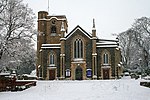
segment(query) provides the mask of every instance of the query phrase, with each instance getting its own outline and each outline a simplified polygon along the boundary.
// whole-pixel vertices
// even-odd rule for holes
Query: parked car
[[[130,76],[129,72],[125,72],[124,75],[125,76]]]
[[[140,76],[135,73],[131,73],[130,75],[132,79],[134,78],[136,79],[140,78],[138,77]]]
[[[131,79],[131,77],[129,73],[130,72],[125,72],[123,75],[122,79]]]
[[[143,79],[148,80],[150,80],[150,76],[145,76],[147,77],[143,77]]]

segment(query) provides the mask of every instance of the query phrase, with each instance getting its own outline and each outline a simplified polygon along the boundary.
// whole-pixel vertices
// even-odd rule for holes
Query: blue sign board
[[[92,75],[92,70],[91,69],[87,69],[87,77],[91,77]]]

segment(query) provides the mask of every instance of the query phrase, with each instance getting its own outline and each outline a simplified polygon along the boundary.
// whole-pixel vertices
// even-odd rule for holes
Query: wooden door
[[[55,78],[55,70],[49,70],[49,80],[54,80]]]
[[[109,69],[107,68],[108,69],[103,69],[103,79],[109,79]]]
[[[76,75],[75,73],[76,80],[83,80],[83,76],[82,69],[81,67],[77,67],[76,70]]]

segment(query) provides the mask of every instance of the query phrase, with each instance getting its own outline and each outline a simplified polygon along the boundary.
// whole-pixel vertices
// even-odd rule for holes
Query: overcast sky
[[[92,20],[94,17],[96,25],[97,35],[99,38],[110,39],[114,39],[116,38],[111,35],[114,33],[119,33],[125,31],[129,28],[130,28],[134,21],[136,19],[144,16],[149,17],[150,17],[150,0],[49,0],[49,15],[66,15],[68,22],[68,24],[69,32],[78,25],[79,25],[85,30],[88,32],[91,32],[92,28]],[[28,3],[29,7],[33,9],[33,11],[36,15],[37,16],[38,11],[48,11],[48,0],[24,0],[25,3]]]

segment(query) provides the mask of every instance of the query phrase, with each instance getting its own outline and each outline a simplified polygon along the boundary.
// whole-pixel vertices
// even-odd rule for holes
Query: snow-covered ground
[[[37,81],[37,86],[29,88],[29,89],[19,92],[1,92],[0,95],[0,100],[150,100],[150,88],[140,86],[140,80],[138,80],[124,79],[126,78],[119,80],[94,80],[74,81]]]

